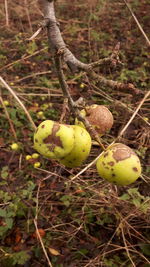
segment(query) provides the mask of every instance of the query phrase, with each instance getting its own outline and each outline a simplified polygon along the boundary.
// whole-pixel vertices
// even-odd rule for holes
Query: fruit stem
[[[76,111],[76,116],[78,119],[78,120],[82,121],[82,122],[85,126],[88,131],[95,141],[97,141],[100,146],[102,149],[103,150],[105,151],[106,150],[104,146],[101,141],[101,139],[98,133],[97,132],[92,126],[87,119],[83,117],[80,113],[78,109]]]

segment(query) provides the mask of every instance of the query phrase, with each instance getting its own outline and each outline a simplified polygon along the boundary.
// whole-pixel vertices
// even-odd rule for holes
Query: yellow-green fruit
[[[13,143],[11,146],[11,149],[16,151],[19,150],[19,145],[17,143]]]
[[[39,168],[41,165],[41,163],[39,162],[35,162],[34,164],[34,168]]]
[[[31,157],[34,159],[37,159],[39,156],[39,154],[35,153],[33,153]]]
[[[68,154],[72,149],[74,145],[74,130],[71,126],[60,124],[51,120],[46,120],[41,123],[38,127],[36,132],[34,135],[34,147],[39,153],[48,158],[54,159],[58,159],[62,158]]]
[[[3,102],[5,106],[9,106],[10,105],[9,101],[6,100]]]
[[[30,160],[32,158],[31,155],[26,155],[25,159],[28,160]]]
[[[85,129],[80,127],[80,126],[73,125],[72,128],[74,129],[75,137],[75,141],[74,146],[70,153],[67,156],[60,160],[60,164],[61,163],[67,167],[69,167],[71,168],[80,166],[85,161],[88,156],[90,152],[91,146],[91,138],[89,134]]]
[[[81,109],[80,113],[83,117],[87,119],[89,122],[95,129],[100,135],[102,135],[108,131],[109,130],[110,130],[113,124],[113,118],[112,114],[109,110],[108,108],[103,105],[98,105],[94,104],[90,106],[85,107],[87,108],[82,110]],[[83,127],[84,127],[83,123],[80,121],[76,119],[75,124],[80,126]]]
[[[118,185],[128,185],[136,181],[140,175],[141,173],[141,166],[139,158],[131,148],[125,145],[120,143],[116,143],[108,147],[106,151],[102,153],[96,164],[97,170],[100,176],[105,179],[112,183],[114,183]]]

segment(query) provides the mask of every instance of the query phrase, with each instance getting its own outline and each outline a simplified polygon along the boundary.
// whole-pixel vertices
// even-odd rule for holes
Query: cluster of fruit
[[[34,147],[39,153],[48,158],[54,159],[65,165],[65,166],[73,168],[74,167],[80,166],[90,153],[91,145],[91,138],[88,132],[83,128],[79,126],[75,125],[70,125],[60,124],[51,120],[46,120],[39,125],[36,132],[34,136]]]
[[[34,148],[42,155],[48,158],[54,159],[59,161],[59,162],[67,167],[73,168],[76,167],[81,166],[88,156],[90,152],[91,148],[91,138],[89,134],[80,120],[76,120],[76,125],[67,125],[58,123],[51,120],[46,120],[41,123],[38,127],[36,132],[34,135]],[[108,147],[101,155],[97,161],[96,165],[99,175],[110,182],[120,185],[128,185],[134,182],[140,176],[141,172],[141,167],[139,159],[132,149],[125,145],[120,143],[116,143]],[[89,122],[101,136],[107,132],[112,127],[113,123],[113,117],[111,113],[105,106],[101,105],[92,105],[81,111],[81,115],[86,118]]]

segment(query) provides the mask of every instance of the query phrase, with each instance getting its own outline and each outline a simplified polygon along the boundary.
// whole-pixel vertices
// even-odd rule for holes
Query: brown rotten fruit
[[[106,133],[106,132],[110,130],[113,124],[113,116],[111,112],[110,112],[108,108],[103,105],[98,105],[94,104],[90,106],[85,107],[87,108],[82,110],[81,110],[80,114],[89,121],[89,122],[100,135],[102,135]],[[83,123],[80,121],[76,119],[76,125],[78,125],[82,127],[84,127]]]

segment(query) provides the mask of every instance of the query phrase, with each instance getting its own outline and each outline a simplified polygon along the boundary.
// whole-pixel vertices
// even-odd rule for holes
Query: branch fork
[[[94,71],[94,67],[95,68],[106,63],[116,67],[117,64],[122,64],[119,59],[120,43],[117,43],[111,56],[107,58],[101,59],[95,62],[88,64],[86,64],[77,59],[73,54],[68,48],[63,39],[59,27],[59,23],[58,23],[55,15],[54,0],[39,0],[39,2],[42,6],[44,14],[44,21],[42,27],[47,27],[47,32],[49,43],[49,47],[51,51],[54,58],[55,65],[57,74],[62,91],[65,99],[64,104],[63,114],[61,118],[61,121],[65,113],[67,106],[66,108],[67,103],[68,103],[72,111],[77,118],[83,122],[85,126],[89,131],[94,138],[99,143],[103,150],[105,149],[101,142],[100,138],[98,134],[92,127],[86,119],[81,116],[76,104],[73,100],[70,94],[68,85],[65,79],[65,76],[63,72],[62,65],[62,59],[66,63],[71,72],[75,73],[81,71],[86,72],[89,77],[94,78],[97,82],[106,87],[108,86],[114,89],[121,90],[130,90],[136,94],[140,92],[139,90],[135,88],[133,84],[126,84],[111,80],[105,78],[105,77],[98,74]]]

